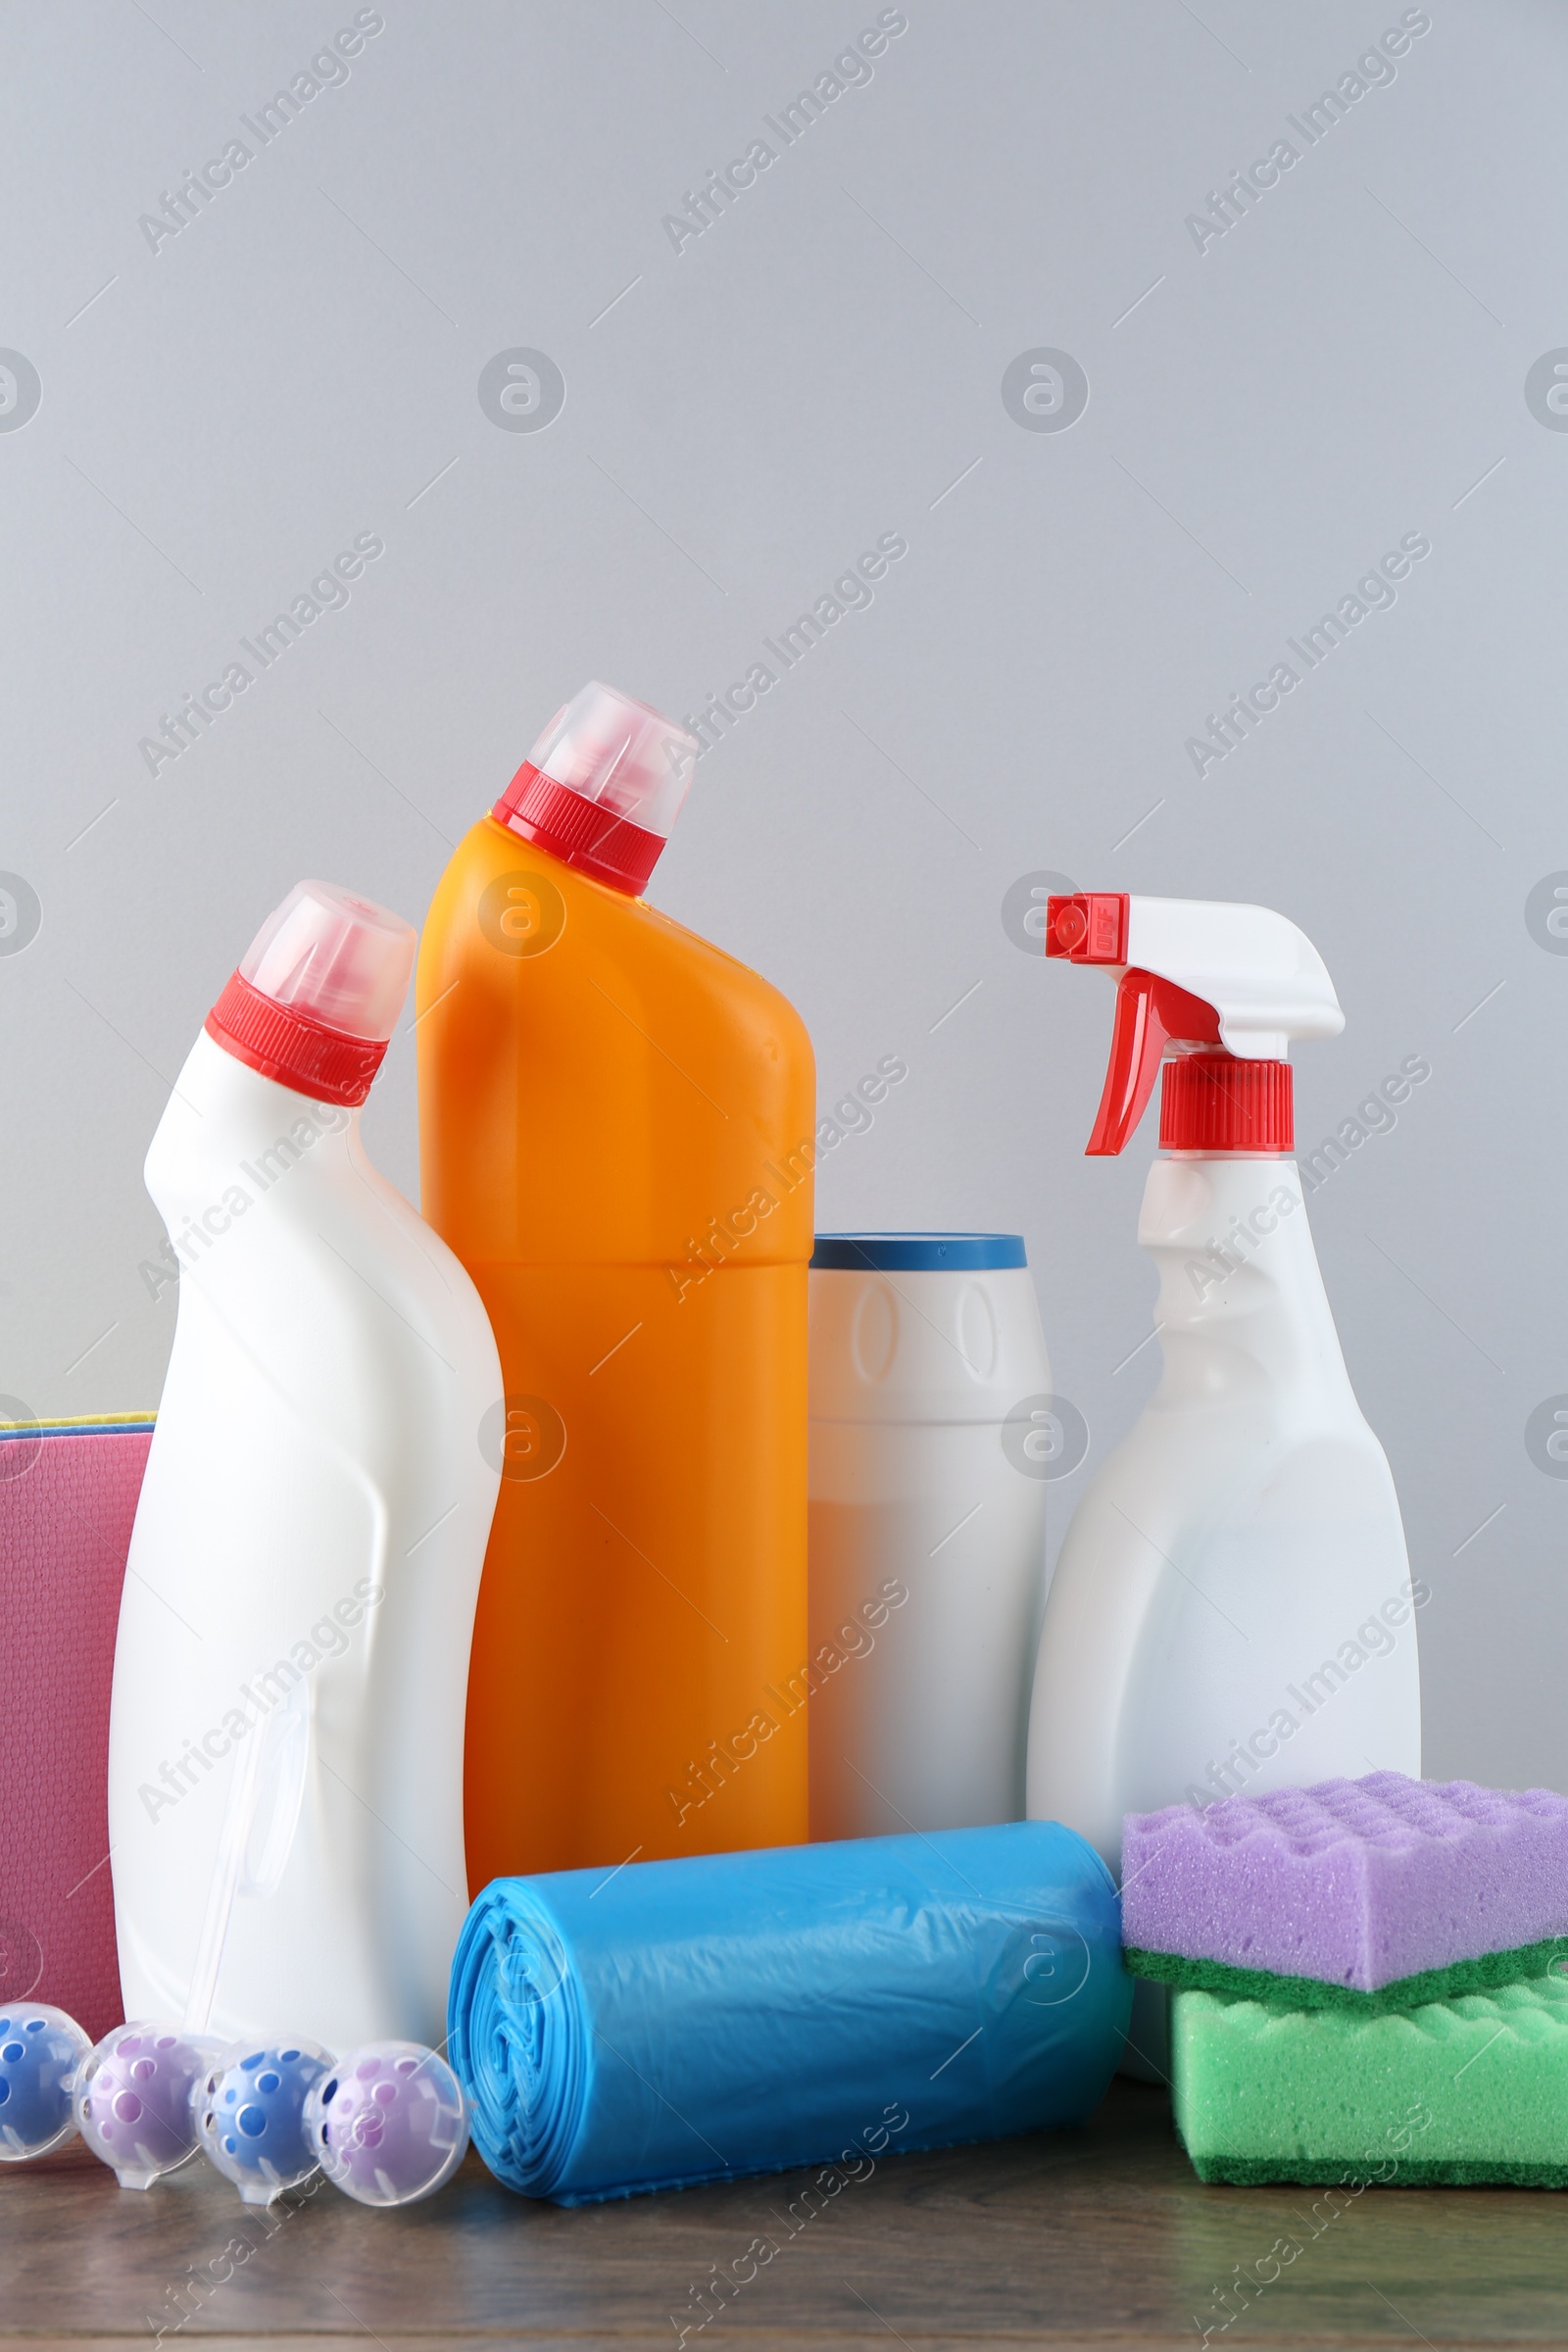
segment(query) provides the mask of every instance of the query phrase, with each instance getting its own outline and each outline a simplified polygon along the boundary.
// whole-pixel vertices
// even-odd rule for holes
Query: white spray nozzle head
[[[1249,904],[1086,893],[1050,901],[1046,955],[1105,967],[1116,977],[1128,967],[1149,972],[1213,1007],[1222,1046],[1239,1058],[1285,1059],[1293,1039],[1336,1037],[1345,1027],[1344,1014],[1322,958],[1300,928],[1277,911]]]

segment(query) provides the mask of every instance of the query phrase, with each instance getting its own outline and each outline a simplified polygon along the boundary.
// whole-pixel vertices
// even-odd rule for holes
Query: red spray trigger
[[[1219,1017],[1213,1006],[1155,974],[1134,967],[1124,970],[1118,989],[1109,1060],[1102,1101],[1087,1151],[1091,1156],[1120,1153],[1146,1109],[1167,1043],[1219,1044]],[[1127,894],[1079,893],[1048,898],[1046,956],[1101,965],[1126,965],[1131,905]]]
[[[1167,1043],[1219,1045],[1219,1017],[1213,1006],[1154,974],[1134,967],[1125,970],[1118,985],[1109,1062],[1097,1119],[1085,1152],[1089,1155],[1115,1155],[1121,1152],[1146,1110]]]

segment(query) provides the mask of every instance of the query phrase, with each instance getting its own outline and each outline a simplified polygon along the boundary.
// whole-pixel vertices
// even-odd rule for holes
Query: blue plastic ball
[[[24,2003],[0,2013],[0,2161],[23,2161],[42,2155],[68,2138],[76,2128],[73,2099],[75,2072],[91,2046],[85,2034],[66,2012],[46,2004]]]
[[[319,2156],[307,2137],[302,2114],[311,2088],[333,2064],[329,2053],[313,2041],[300,2039],[262,2046],[237,2044],[197,2082],[193,2094],[193,2110],[201,2145],[216,2168],[237,2186],[244,2202],[268,2204],[282,2190],[308,2179],[317,2169]]]

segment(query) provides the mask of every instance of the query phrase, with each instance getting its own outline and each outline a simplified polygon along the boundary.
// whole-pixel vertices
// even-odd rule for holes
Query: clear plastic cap
[[[689,788],[701,746],[687,730],[649,706],[593,680],[549,724],[529,754],[529,765],[614,816],[665,839],[671,833]]]
[[[311,879],[298,884],[261,928],[238,968],[240,977],[272,1002],[357,1039],[381,1043],[389,1041],[404,1002],[415,962],[417,936],[414,927],[384,907],[332,885]]]

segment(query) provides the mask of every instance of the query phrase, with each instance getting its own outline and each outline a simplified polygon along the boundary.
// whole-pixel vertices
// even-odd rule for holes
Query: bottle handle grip
[[[297,1833],[313,1744],[312,1694],[308,1681],[302,1675],[284,1697],[236,1747],[198,1949],[182,2020],[186,2033],[205,2034],[209,2027],[235,1901],[245,1895],[266,1898],[280,1885]],[[252,1860],[258,1824],[263,1824],[259,1851]]]
[[[313,1729],[310,1687],[302,1676],[262,1726],[261,1753],[238,1890],[239,1895],[263,1898],[274,1893],[283,1877],[297,1832],[311,1757]]]

